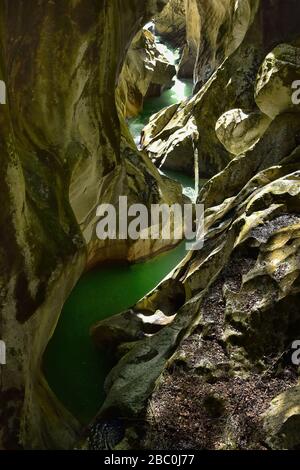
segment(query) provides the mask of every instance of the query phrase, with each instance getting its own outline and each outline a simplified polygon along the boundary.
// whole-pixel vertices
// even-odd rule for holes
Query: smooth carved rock
[[[300,108],[299,101],[295,95],[296,90],[294,84],[296,81],[299,89],[300,79],[300,48],[287,44],[280,44],[267,55],[263,63],[259,72],[256,85],[255,96],[256,102],[263,113],[274,119],[278,114],[289,111],[299,112]]]
[[[115,87],[128,48],[133,38],[143,25],[159,12],[167,2],[163,0],[125,0],[60,2],[17,0],[4,0],[0,5],[1,25],[0,77],[5,76],[9,102],[1,107],[0,120],[2,207],[1,226],[6,228],[3,232],[1,256],[1,309],[0,337],[5,338],[10,366],[1,370],[0,403],[1,424],[0,448],[71,448],[78,437],[79,424],[62,406],[49,388],[42,373],[42,356],[57,323],[63,305],[87,265],[87,251],[92,239],[93,252],[97,241],[93,238],[96,219],[96,206],[102,202],[108,202],[121,191],[137,191],[144,194],[143,202],[147,202],[150,173],[152,185],[166,185],[163,193],[170,195],[167,181],[163,182],[152,163],[142,164],[132,175],[132,157],[126,156],[126,149],[133,145],[125,131],[125,123],[119,119],[115,102]],[[115,250],[112,246],[106,253],[109,258]],[[130,180],[130,189],[120,183]],[[141,160],[135,148],[135,160]],[[128,255],[128,250],[122,248],[122,253]]]
[[[297,385],[276,397],[271,403],[269,408],[263,417],[265,431],[267,434],[267,441],[270,447],[274,449],[286,449],[295,450],[299,449],[300,443],[300,385]]]
[[[204,178],[213,176],[226,167],[232,158],[232,154],[226,150],[217,137],[215,130],[216,123],[220,116],[229,110],[239,108],[248,114],[254,112],[257,108],[254,98],[257,75],[267,53],[276,42],[282,42],[282,38],[290,37],[294,42],[297,38],[296,15],[292,13],[297,11],[298,5],[296,0],[292,0],[292,4],[285,17],[281,13],[282,4],[278,3],[274,12],[276,16],[276,28],[267,28],[266,19],[270,6],[268,2],[260,2],[258,7],[258,1],[251,2],[251,12],[250,25],[241,44],[220,66],[195,96],[188,101],[180,104],[170,119],[168,108],[164,127],[160,126],[157,130],[148,128],[150,135],[146,137],[146,141],[160,141],[160,148],[163,153],[165,147],[169,147],[172,136],[180,127],[184,127],[193,115],[197,125],[199,136],[197,148],[200,176]],[[159,116],[160,124],[163,120],[162,111]]]
[[[300,152],[298,147],[287,159],[283,159],[278,165],[260,172],[232,197],[225,200],[222,205],[213,207],[206,213],[206,243],[202,251],[188,257],[173,274],[173,282],[180,280],[186,293],[186,302],[177,312],[171,324],[163,327],[155,334],[135,342],[108,376],[106,383],[107,397],[99,416],[108,414],[117,409],[118,416],[138,418],[147,405],[147,401],[155,389],[156,397],[163,383],[159,378],[167,366],[180,359],[180,345],[184,338],[188,339],[196,325],[200,327],[202,344],[211,341],[211,334],[216,335],[229,359],[226,367],[218,380],[223,380],[227,390],[228,376],[233,376],[240,371],[248,372],[258,363],[262,368],[265,356],[276,351],[280,354],[291,340],[300,333],[298,321],[299,284],[300,222],[300,176],[298,170]],[[169,285],[170,280],[162,283],[159,289],[153,311]],[[221,299],[213,297],[216,282],[221,283]],[[232,437],[233,445],[238,445],[240,429],[236,429]],[[197,374],[210,377],[205,366],[197,370]],[[250,157],[237,160],[246,166],[251,161]],[[269,395],[265,395],[263,403],[264,408],[268,406]],[[133,309],[152,302],[146,297],[143,302]],[[279,336],[277,326],[281,318],[281,332]],[[225,431],[223,446],[228,445]],[[205,303],[209,295],[212,296],[209,304]],[[203,364],[206,356],[204,352],[201,356]],[[211,312],[206,319],[206,309]],[[260,445],[254,441],[248,445]],[[247,168],[251,175],[251,165]],[[232,271],[226,270],[230,264]],[[217,317],[212,316],[216,309]],[[234,259],[239,252],[239,259]],[[264,367],[269,368],[268,361]],[[221,414],[227,413],[225,408]]]
[[[198,137],[198,131],[195,121],[192,117],[182,128],[175,130],[170,140],[166,142],[161,141],[158,139],[148,143],[147,147],[145,147],[148,154],[157,167],[163,170],[172,170],[181,172],[193,176],[195,175],[195,166],[194,155]],[[160,125],[153,119],[149,125],[152,129]],[[146,127],[143,131],[143,135],[149,135]]]
[[[206,0],[186,0],[187,20],[187,42],[185,47],[179,68],[179,76],[184,77],[195,77],[196,89],[199,90],[215,71],[219,66],[241,43],[251,23],[258,4],[257,0],[241,0],[235,1],[231,0],[206,2]]]
[[[158,129],[147,127],[143,134],[149,133],[145,141],[159,142],[159,147],[162,154],[169,146],[174,134],[179,128],[184,127],[191,118],[195,119],[199,136],[195,150],[198,156],[199,175],[204,178],[211,177],[223,169],[232,158],[232,154],[226,150],[217,137],[215,130],[216,123],[222,114],[230,109],[239,108],[251,111],[256,109],[254,98],[254,85],[257,72],[264,56],[261,38],[257,33],[257,29],[261,28],[261,14],[258,12],[246,35],[244,40],[238,49],[230,56],[224,62],[210,78],[198,93],[189,100],[180,104],[174,114],[169,119],[169,109],[165,111],[167,115],[165,119],[166,123],[164,127],[160,125]],[[159,115],[159,121],[163,121],[162,111]],[[147,147],[144,143],[144,147],[147,152]]]
[[[126,117],[133,117],[142,111],[145,96],[159,96],[164,89],[170,88],[173,84],[173,78],[176,74],[176,69],[174,65],[170,64],[157,48],[155,38],[150,31],[143,29],[134,38],[127,55],[119,80],[117,91],[118,104],[122,114]]]
[[[270,360],[283,354],[288,344],[299,335],[299,300],[300,206],[299,141],[300,117],[292,113],[285,113],[276,117],[254,145],[247,152],[234,158],[230,154],[224,169],[209,180],[200,193],[198,201],[205,204],[205,245],[199,252],[189,254],[172,275],[172,279],[181,283],[186,293],[186,302],[178,310],[171,324],[165,326],[154,335],[140,340],[122,358],[109,375],[106,382],[107,398],[98,416],[117,411],[118,415],[139,418],[146,408],[151,416],[151,406],[146,404],[150,397],[161,395],[166,368],[176,365],[176,353],[180,353],[183,342],[188,342],[197,327],[201,342],[206,348],[200,358],[212,362],[208,353],[212,337],[221,345],[228,362],[220,378],[226,390],[229,376],[239,380],[240,374],[251,375],[258,370],[269,371]],[[262,7],[242,45],[226,62],[195,97],[176,107],[169,108],[152,122],[153,141],[167,141],[173,133],[184,127],[192,116],[196,117],[197,128],[199,132],[198,150],[201,164],[212,155],[217,155],[221,145],[216,143],[215,126],[218,119],[234,102],[244,103],[239,108],[255,111],[254,92],[255,76],[265,56],[264,45],[258,32],[265,27],[261,22]],[[228,427],[216,443],[224,448],[238,448],[243,437],[239,430]],[[243,418],[243,413],[237,406],[227,415],[229,420]],[[279,388],[284,389],[295,383],[293,377],[287,384],[277,378],[275,370],[273,378]],[[263,407],[267,408],[272,397],[267,393],[259,396]],[[258,393],[263,374],[258,373],[252,387]],[[251,447],[267,441],[267,435],[246,444]],[[150,135],[145,132],[144,139],[147,147],[153,143]],[[197,372],[204,381],[207,373],[200,368]],[[162,298],[165,284],[165,280],[160,286]],[[278,336],[279,321],[281,329]]]
[[[216,123],[216,133],[219,140],[229,152],[235,155],[238,155],[248,150],[257,143],[268,127],[271,121],[269,117],[263,114],[259,111],[255,111],[249,114],[244,113],[242,109],[233,109],[223,114]]]

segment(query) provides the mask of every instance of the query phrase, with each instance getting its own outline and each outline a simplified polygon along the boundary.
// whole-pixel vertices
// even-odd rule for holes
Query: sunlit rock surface
[[[300,337],[299,305],[300,287],[300,114],[285,105],[274,109],[274,95],[268,91],[276,71],[254,99],[261,65],[276,46],[285,43],[283,70],[289,70],[291,61],[285,50],[299,42],[299,0],[275,0],[230,2],[223,12],[219,2],[206,3],[208,10],[199,10],[209,48],[200,40],[195,75],[199,90],[189,101],[174,105],[153,118],[143,137],[145,151],[160,141],[159,153],[176,148],[177,159],[185,147],[190,123],[194,126],[192,162],[196,154],[199,173],[210,178],[197,197],[205,206],[205,241],[203,249],[190,253],[167,279],[128,311],[94,326],[91,333],[97,347],[109,346],[118,362],[106,379],[107,398],[86,433],[51,393],[41,372],[42,355],[55,328],[63,304],[86,266],[109,259],[136,260],[163,247],[126,242],[120,245],[99,243],[95,236],[96,208],[100,202],[114,202],[120,193],[128,195],[130,202],[157,203],[183,200],[179,186],[162,177],[149,158],[136,150],[114,96],[127,50],[138,31],[166,5],[166,1],[119,0],[63,2],[4,0],[1,4],[1,76],[7,83],[8,105],[0,110],[2,206],[1,298],[2,302],[0,337],[6,339],[8,357],[14,357],[13,366],[1,369],[1,448],[104,448],[103,430],[107,423],[116,431],[121,420],[124,430],[107,441],[118,448],[175,449],[258,449],[299,447],[299,371],[291,361],[290,344]],[[248,149],[235,156],[242,143],[232,131],[228,144],[217,139],[216,124],[223,114],[239,108],[248,116],[257,111],[257,98],[261,96],[262,109],[272,120],[262,133],[256,122],[257,137]],[[230,13],[234,2],[242,17],[234,24]],[[280,77],[280,88],[286,90],[289,74]]]
[[[133,117],[142,111],[145,97],[155,96],[159,96],[164,89],[170,88],[173,84],[173,78],[176,74],[175,66],[169,63],[167,58],[161,54],[157,47],[154,35],[149,31],[145,29],[137,34],[132,43],[128,52],[119,80],[117,91],[117,97],[119,106],[122,114],[126,117]]]
[[[156,16],[154,20],[155,24],[155,29],[157,34],[175,46],[181,46],[185,43],[186,29],[186,0],[169,0],[166,6],[160,14]]]
[[[299,106],[298,99],[292,98],[300,84],[300,48],[287,44],[281,44],[268,54],[260,69],[257,79],[257,83],[255,92],[256,102],[261,111],[273,119],[279,114],[283,112],[292,111],[299,112]]]
[[[179,171],[191,176],[195,176],[195,162],[194,157],[195,147],[198,140],[198,130],[194,119],[192,118],[185,123],[181,128],[179,125],[176,131],[175,128],[169,143],[159,139],[154,139],[152,142],[150,138],[145,146],[146,139],[151,135],[151,129],[155,129],[159,128],[160,113],[152,119],[147,127],[143,131],[142,144],[147,151],[148,156],[152,159],[156,166],[163,170],[170,170]],[[173,107],[171,106],[169,111],[172,112]],[[164,112],[164,118],[166,115]]]
[[[219,66],[241,43],[253,18],[258,2],[257,0],[236,0],[214,1],[208,2],[205,0],[186,0],[186,27],[187,31],[186,44],[183,53],[179,70],[179,75],[183,77],[194,77],[197,91],[206,82]]]
[[[264,416],[264,425],[268,438],[268,443],[271,448],[284,450],[287,449],[291,449],[295,450],[299,449],[300,441],[300,385],[297,385],[284,392],[273,400],[270,405]]]
[[[270,118],[259,111],[255,111],[249,114],[244,113],[242,109],[233,109],[223,114],[216,123],[216,134],[220,141],[228,151],[234,155],[238,155],[248,150],[257,143],[260,138],[264,133],[271,122]]]

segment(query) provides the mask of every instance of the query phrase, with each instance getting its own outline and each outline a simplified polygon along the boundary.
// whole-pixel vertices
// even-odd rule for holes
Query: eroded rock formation
[[[14,358],[7,367],[1,368],[0,433],[1,446],[11,448],[21,445],[30,448],[69,448],[77,439],[78,422],[63,409],[49,389],[41,371],[42,354],[55,328],[63,304],[86,266],[107,258],[134,259],[163,248],[159,240],[157,246],[110,246],[98,243],[95,232],[96,208],[100,202],[113,202],[122,192],[132,200],[148,203],[182,198],[180,186],[162,178],[152,164],[145,158],[140,156],[130,138],[124,122],[119,119],[115,103],[115,90],[121,68],[132,39],[147,21],[155,16],[168,1],[162,0],[106,0],[99,2],[84,0],[75,1],[33,2],[18,0],[4,0],[1,4],[1,57],[0,78],[5,81],[7,88],[7,106],[1,106],[0,121],[0,139],[2,195],[1,230],[1,309],[0,336],[6,340],[8,358]]]
[[[160,14],[155,17],[155,27],[157,34],[172,44],[176,47],[181,46],[184,44],[186,36],[186,7],[185,0],[170,0]]]
[[[145,97],[159,96],[166,89],[170,88],[173,84],[173,79],[176,74],[176,70],[175,66],[169,63],[167,58],[163,56],[157,48],[154,35],[146,29],[142,29],[134,38],[127,55],[119,80],[117,91],[117,101],[122,115],[129,118],[137,115],[142,111]]]
[[[210,48],[198,38],[196,75],[203,86],[191,100],[168,108],[152,119],[144,134],[144,150],[158,148],[157,159],[168,155],[173,164],[184,152],[184,168],[193,168],[196,151],[199,173],[210,178],[197,197],[205,206],[205,241],[203,249],[189,253],[167,280],[128,311],[94,326],[91,333],[98,347],[111,347],[119,361],[106,379],[107,398],[82,441],[79,423],[65,410],[48,387],[41,370],[42,355],[57,322],[62,306],[86,266],[108,259],[135,260],[166,247],[158,240],[154,244],[99,242],[95,234],[96,206],[101,202],[115,202],[120,194],[129,196],[129,202],[183,202],[179,186],[162,177],[146,155],[137,151],[115,103],[115,91],[129,45],[142,26],[168,3],[163,0],[105,0],[99,3],[88,0],[32,3],[32,15],[28,18],[28,0],[4,0],[1,4],[1,57],[0,78],[7,83],[8,105],[0,110],[2,203],[1,222],[1,309],[0,336],[6,339],[11,365],[1,370],[0,411],[1,447],[54,448],[84,447],[103,448],[102,427],[120,417],[126,435],[113,442],[117,448],[204,449],[299,448],[299,371],[290,359],[290,343],[300,338],[299,298],[300,244],[300,112],[287,98],[288,79],[298,77],[297,49],[299,37],[299,0],[228,1],[227,11],[220,10],[219,2],[192,2],[208,31],[201,37],[209,39]],[[280,104],[273,94],[282,91]],[[141,416],[146,424],[141,430]],[[250,120],[257,132],[252,132]]]

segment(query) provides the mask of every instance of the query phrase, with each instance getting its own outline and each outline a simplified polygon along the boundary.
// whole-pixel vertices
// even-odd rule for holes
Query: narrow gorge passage
[[[180,48],[175,48],[170,44],[165,42],[159,35],[154,34],[157,48],[162,55],[168,59],[168,62],[176,67],[176,74],[173,79],[173,86],[169,89],[165,89],[160,96],[153,97],[146,99],[142,111],[139,115],[128,120],[128,125],[131,133],[137,146],[140,147],[141,136],[142,130],[149,122],[152,116],[170,105],[178,103],[193,96],[193,80],[189,79],[182,79],[177,76],[178,70],[178,66],[180,59]],[[196,196],[195,189],[195,179],[182,172],[166,170],[161,173],[179,182],[183,187],[183,193],[191,199],[194,200]],[[144,28],[155,31],[155,23],[149,22]]]
[[[100,408],[105,396],[103,385],[106,377],[115,362],[109,350],[100,351],[93,345],[89,332],[93,324],[129,308],[158,285],[180,262],[187,254],[184,241],[176,247],[147,261],[133,265],[119,264],[112,266],[97,267],[83,275],[73,290],[62,311],[57,327],[44,355],[44,372],[49,385],[61,402],[78,420],[84,424],[89,422]],[[174,84],[171,89],[164,90],[160,96],[146,99],[143,110],[138,116],[129,120],[129,128],[138,146],[142,130],[153,114],[168,106],[179,102],[192,95],[193,84],[191,80],[181,80],[174,76]],[[192,177],[172,170],[160,172],[182,184],[183,194],[195,201],[195,181]],[[156,37],[158,48],[171,64],[176,64],[180,57],[180,51],[173,48],[169,45],[164,44],[160,38]]]
[[[169,105],[177,103],[192,96],[193,92],[193,81],[189,79],[179,79],[176,74],[173,79],[174,83],[172,88],[164,90],[160,96],[147,99],[144,105],[142,112],[136,117],[129,119],[129,128],[134,138],[136,144],[139,145],[142,131],[153,115]],[[180,50],[174,48],[171,44],[167,44],[157,35],[155,35],[157,49],[168,59],[169,63],[176,66],[176,72],[178,72],[178,63],[180,59]],[[145,27],[151,29],[154,27],[154,23],[149,22]]]

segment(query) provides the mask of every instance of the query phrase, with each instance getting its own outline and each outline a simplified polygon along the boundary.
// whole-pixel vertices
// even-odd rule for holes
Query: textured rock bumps
[[[169,63],[166,57],[161,54],[157,48],[154,35],[149,31],[144,29],[137,34],[132,43],[129,50],[119,79],[119,83],[117,91],[118,103],[122,114],[126,117],[133,117],[143,110],[144,97],[160,95],[164,89],[170,88],[173,84],[173,78],[176,74],[176,70],[175,66]]]
[[[265,132],[271,121],[271,119],[267,116],[258,111],[255,111],[249,114],[244,113],[242,109],[233,109],[223,114],[216,123],[216,133],[218,138],[227,150],[234,155],[238,155],[248,150],[257,143],[260,138]]]
[[[300,81],[300,48],[294,46],[289,44],[280,44],[267,55],[258,74],[255,95],[256,102],[261,111],[273,119],[279,114],[284,112],[291,111],[299,112],[300,108],[298,103],[293,102],[293,95],[295,91],[294,82]]]

